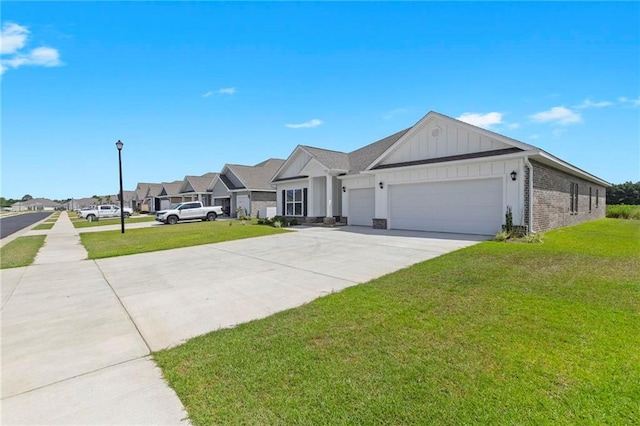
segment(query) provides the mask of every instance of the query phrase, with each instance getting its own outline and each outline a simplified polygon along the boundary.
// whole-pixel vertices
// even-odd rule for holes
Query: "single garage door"
[[[475,180],[438,182],[389,186],[390,216],[390,228],[397,229],[493,235],[501,229],[504,214],[502,206],[503,194],[502,179],[481,179]]]
[[[348,224],[351,225],[372,226],[372,222],[375,212],[375,207],[374,188],[367,188],[363,189],[349,189],[349,201]]]

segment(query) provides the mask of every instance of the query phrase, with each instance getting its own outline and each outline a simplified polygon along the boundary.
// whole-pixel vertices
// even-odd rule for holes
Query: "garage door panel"
[[[485,234],[489,235],[499,231],[502,223],[502,202],[503,192],[501,179],[482,179],[484,180],[438,182],[390,186],[390,227],[398,229]]]
[[[375,212],[375,207],[374,188],[365,188],[363,189],[353,189],[349,190],[349,204],[348,221],[349,225],[372,226],[372,222]]]

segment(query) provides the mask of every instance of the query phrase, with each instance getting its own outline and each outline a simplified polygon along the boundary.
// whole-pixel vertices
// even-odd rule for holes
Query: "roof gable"
[[[478,153],[516,148],[523,150],[536,149],[534,147],[438,113],[432,111],[410,128],[372,162],[366,169],[368,170],[390,165],[424,161],[432,161],[438,158],[445,158],[470,155]]]

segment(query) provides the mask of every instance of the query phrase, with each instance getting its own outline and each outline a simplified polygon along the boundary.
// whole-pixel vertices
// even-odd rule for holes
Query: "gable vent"
[[[432,131],[431,133],[433,137],[438,137],[440,135],[441,131],[441,129],[439,127],[435,127]]]

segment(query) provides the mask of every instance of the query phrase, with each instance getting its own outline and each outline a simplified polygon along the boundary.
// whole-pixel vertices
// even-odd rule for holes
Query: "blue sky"
[[[112,194],[118,191],[117,139],[123,140],[124,188],[133,190],[138,182],[163,182],[220,170],[225,163],[253,165],[271,157],[286,158],[298,143],[349,152],[412,125],[431,110],[479,125],[541,148],[612,183],[640,180],[640,3],[537,3],[383,2],[379,3],[57,2],[2,2],[2,128],[1,133],[2,197],[19,198],[26,194],[56,199]]]

